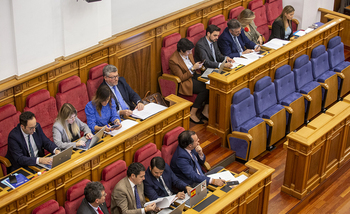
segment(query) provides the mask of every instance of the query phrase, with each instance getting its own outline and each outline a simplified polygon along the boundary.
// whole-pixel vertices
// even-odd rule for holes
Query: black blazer
[[[217,42],[214,42],[213,45],[215,52],[216,61],[215,63],[214,58],[210,47],[206,38],[207,37],[204,37],[200,39],[199,40],[196,44],[194,58],[196,62],[206,60],[203,65],[207,68],[217,68],[219,67],[219,63],[223,61],[225,57],[226,56],[222,55],[218,47]]]
[[[77,214],[96,214],[95,210],[90,206],[85,198],[84,198],[82,202],[77,211]],[[104,214],[109,214],[109,212],[107,208],[106,203],[104,203],[100,205],[99,206],[101,210]]]
[[[276,38],[286,40],[290,40],[291,37],[293,33],[293,30],[291,33],[288,38],[289,39],[285,39],[285,30],[283,20],[279,17],[277,18],[276,18],[274,22],[273,21],[271,36],[270,34],[269,40]],[[289,25],[292,29],[292,24],[290,20],[289,23]]]
[[[129,106],[132,111],[135,107],[136,107],[137,103],[141,101],[141,99],[139,95],[129,86],[124,77],[119,77],[118,84],[117,86],[124,100]],[[116,102],[116,108],[118,112],[119,110],[119,106],[118,101],[116,97],[112,91],[112,93],[114,98]],[[107,84],[104,79],[103,81],[101,84],[101,85],[103,84],[107,85]]]
[[[20,124],[18,124],[10,133],[8,137],[8,150],[6,156],[12,164],[9,168],[9,173],[21,167],[33,166],[36,165],[36,157],[30,157],[28,148],[25,140],[21,130]],[[45,157],[44,148],[51,153],[52,153],[57,146],[44,134],[42,129],[39,123],[37,123],[36,131],[32,134],[36,145],[38,149],[38,157]]]

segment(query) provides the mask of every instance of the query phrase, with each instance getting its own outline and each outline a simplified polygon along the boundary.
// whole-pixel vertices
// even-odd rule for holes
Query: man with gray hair
[[[108,65],[103,68],[103,75],[104,79],[101,85],[103,84],[107,85],[110,89],[112,93],[116,103],[117,108],[116,108],[120,116],[129,116],[132,114],[132,110],[137,109],[143,111],[144,105],[140,97],[127,83],[124,77],[120,77],[118,73],[118,69],[113,65]]]
[[[257,52],[260,51],[260,45],[257,45],[253,42],[248,39],[244,32],[244,29],[242,29],[241,24],[236,19],[232,19],[227,22],[227,26],[228,26],[219,37],[218,42],[219,49],[220,49],[222,54],[231,57],[229,58],[239,57],[243,54],[250,53],[254,51],[252,49]]]

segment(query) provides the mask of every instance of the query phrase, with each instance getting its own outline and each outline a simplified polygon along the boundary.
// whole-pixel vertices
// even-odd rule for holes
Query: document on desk
[[[243,175],[241,175],[236,178],[239,183],[241,183],[247,179],[248,177],[247,176],[242,174]]]
[[[104,132],[111,135],[112,136],[118,135],[120,133],[138,124],[139,123],[133,120],[127,119],[121,122],[122,126],[120,129],[111,131],[112,132]]]
[[[149,117],[166,109],[168,108],[164,106],[154,103],[150,103],[146,105],[145,105],[143,110],[141,111],[140,111],[136,109],[133,112],[131,116],[135,118],[138,118],[143,120]]]
[[[236,61],[234,62],[240,64],[244,65],[247,65],[255,61],[255,60],[245,58],[239,57],[235,57],[232,59]]]
[[[162,197],[152,201],[150,201],[144,204],[144,208],[145,207],[153,203],[156,203],[156,206],[162,209],[162,208],[166,208],[170,207],[170,206],[177,198],[175,194],[170,196],[164,197]]]
[[[291,41],[288,41],[280,39],[275,38],[271,40],[263,45],[262,46],[272,49],[276,49],[275,50],[289,43]]]
[[[232,69],[233,69],[240,65],[240,63],[235,62],[230,64],[232,64],[233,65],[229,68]]]
[[[216,174],[206,175],[209,177],[213,179],[222,179],[226,181],[237,181],[237,178],[234,177],[230,171],[222,171],[224,172],[214,173]]]

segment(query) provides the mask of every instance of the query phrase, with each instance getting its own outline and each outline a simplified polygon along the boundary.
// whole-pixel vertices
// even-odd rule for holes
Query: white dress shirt
[[[183,57],[179,52],[179,54],[183,60],[191,74],[193,74],[193,71],[191,69],[193,66],[192,62],[190,61],[188,55],[187,57]]]
[[[30,134],[30,140],[34,153],[35,157],[37,157],[36,160],[36,164],[39,164],[38,149],[35,143],[35,141],[32,134],[31,136]],[[24,133],[22,129],[21,127],[21,130],[24,137],[28,150],[30,157],[31,155],[29,149],[28,134]]]

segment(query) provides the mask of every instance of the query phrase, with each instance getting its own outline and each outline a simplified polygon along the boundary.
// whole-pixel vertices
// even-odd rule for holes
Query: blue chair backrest
[[[295,75],[294,74],[295,82],[295,86],[298,91],[305,85],[311,82],[312,81],[314,81],[314,78],[312,72],[312,68],[311,63],[309,60],[309,56],[307,55],[302,55],[295,60],[293,71]]]
[[[276,96],[274,83],[271,82],[271,78],[268,76],[266,76],[256,82],[254,91],[255,107],[258,116],[261,117],[261,113],[263,112],[274,105],[277,104],[277,100]]]
[[[329,70],[328,53],[326,52],[325,47],[324,45],[319,45],[313,49],[311,55],[311,59],[312,69],[313,75],[315,79],[320,76],[325,72]]]
[[[340,63],[344,61],[345,61],[344,50],[344,45],[341,41],[341,37],[337,36],[329,40],[328,44],[328,48],[327,53],[328,51],[328,56],[330,68],[333,68]]]
[[[276,70],[274,83],[275,85],[276,91],[276,95],[278,103],[280,103],[281,100],[290,94],[296,91],[295,86],[294,78],[294,74],[295,73],[291,72],[291,68],[290,65],[284,65],[282,66]]]
[[[239,128],[242,124],[256,116],[256,112],[254,104],[254,98],[252,94],[250,94],[250,89],[246,88],[244,88],[234,94],[233,96],[231,108],[231,120],[232,130],[235,131],[240,131]]]

